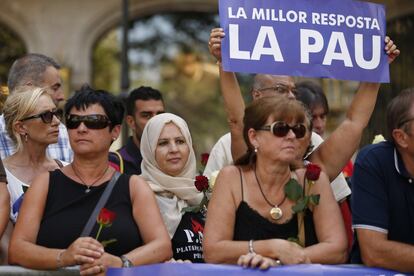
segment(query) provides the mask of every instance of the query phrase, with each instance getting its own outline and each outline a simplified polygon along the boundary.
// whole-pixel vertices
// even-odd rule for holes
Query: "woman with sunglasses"
[[[156,196],[164,222],[168,230],[172,243],[174,259],[195,262],[204,262],[202,248],[202,244],[204,224],[204,215],[200,212],[184,212],[185,208],[191,206],[197,206],[202,201],[202,194],[196,188],[194,184],[194,180],[196,173],[196,160],[192,145],[192,141],[189,129],[186,123],[182,118],[170,113],[164,113],[155,116],[149,120],[144,129],[142,134],[140,147],[143,159],[141,167],[143,177],[149,184]]]
[[[8,181],[7,185],[10,195],[10,218],[15,224],[23,198],[24,193],[31,184],[34,178],[40,173],[51,171],[63,166],[64,162],[49,158],[46,153],[46,148],[51,144],[57,143],[58,138],[61,113],[57,109],[51,98],[45,89],[38,88],[31,86],[25,86],[9,96],[5,103],[3,110],[7,132],[17,146],[17,152],[3,160]]]
[[[232,166],[225,167],[218,175],[208,209],[208,214],[204,236],[204,255],[207,262],[216,263],[235,263],[247,267],[259,267],[263,269],[281,264],[320,263],[329,264],[346,262],[346,237],[340,211],[334,197],[326,174],[322,172],[312,186],[305,180],[305,168],[296,169],[291,167],[299,154],[303,154],[303,144],[309,145],[310,141],[309,119],[304,108],[298,101],[289,99],[283,96],[261,98],[251,104],[245,111],[243,136],[248,148],[247,153]],[[298,203],[289,196],[285,188],[294,178],[298,183],[300,193],[311,194],[320,195],[319,204],[309,205],[299,214],[293,212],[292,207]],[[305,243],[303,248],[292,240],[298,239]],[[300,239],[300,228],[304,225],[303,240]]]
[[[106,91],[96,90],[84,85],[65,105],[66,125],[74,155],[73,162],[61,169],[48,173],[42,173],[34,180],[24,200],[16,227],[10,244],[9,259],[11,263],[34,269],[55,269],[67,266],[80,265],[80,275],[92,275],[105,273],[107,267],[124,267],[161,262],[172,257],[171,244],[152,191],[143,179],[137,176],[121,175],[116,182],[112,191],[98,218],[92,218],[93,226],[88,237],[80,237],[84,227],[114,174],[114,169],[109,166],[107,157],[110,145],[119,136],[124,109],[121,103]]]

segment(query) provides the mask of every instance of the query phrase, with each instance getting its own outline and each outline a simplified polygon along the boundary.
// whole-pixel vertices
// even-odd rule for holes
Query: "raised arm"
[[[358,148],[363,131],[367,126],[370,118],[374,109],[380,85],[379,83],[372,83],[362,82],[349,107],[345,119],[333,133],[310,155],[309,159],[313,162],[319,164],[326,173],[331,181],[338,175],[357,149]],[[396,46],[390,38],[386,36],[385,41],[385,50],[388,55],[388,60],[390,64],[400,53]]]
[[[210,52],[217,60],[219,67],[220,81],[220,85],[226,112],[231,134],[231,148],[233,160],[236,160],[246,152],[247,147],[243,139],[243,121],[245,105],[235,73],[223,71],[221,64],[221,40],[225,35],[223,29],[219,28],[216,28],[211,31],[209,43],[209,48]]]

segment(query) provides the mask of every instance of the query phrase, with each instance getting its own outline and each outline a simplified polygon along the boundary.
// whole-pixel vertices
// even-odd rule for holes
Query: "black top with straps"
[[[49,189],[44,213],[40,225],[36,244],[51,248],[66,248],[79,237],[86,223],[109,181],[101,185],[91,188],[90,193],[85,193],[85,186],[75,181],[63,174],[61,170],[57,170],[50,172],[49,183]],[[111,226],[103,228],[99,237],[99,242],[115,239],[117,240],[110,243],[105,247],[105,251],[111,254],[118,256],[125,254],[143,244],[141,236],[132,214],[132,206],[130,197],[129,182],[130,175],[122,174],[114,187],[111,195],[106,203],[105,208],[116,213],[116,217]],[[96,237],[99,226],[97,223],[92,230],[90,237]]]
[[[233,239],[238,241],[257,240],[263,240],[276,238],[281,239],[296,238],[298,235],[298,221],[297,216],[295,213],[288,222],[281,224],[272,223],[267,219],[259,214],[257,211],[250,207],[248,203],[244,201],[243,182],[240,168],[239,170],[241,186],[242,200],[237,209],[234,230],[234,235]],[[305,228],[305,245],[308,246],[318,243],[318,240],[315,231],[312,212],[308,209],[306,209],[304,218]]]

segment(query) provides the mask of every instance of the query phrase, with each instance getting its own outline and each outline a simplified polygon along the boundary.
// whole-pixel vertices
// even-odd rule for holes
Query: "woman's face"
[[[298,138],[292,129],[290,129],[285,136],[281,137],[276,136],[270,131],[256,131],[256,141],[258,148],[258,156],[263,155],[267,159],[275,161],[280,161],[289,164],[297,159],[307,138],[307,133],[304,137]],[[300,124],[295,121],[285,121],[290,127]],[[265,125],[268,126],[275,122],[275,121],[271,116],[267,121]]]
[[[71,109],[67,117],[66,124],[68,131],[70,143],[75,154],[91,154],[95,153],[108,152],[112,141],[118,137],[120,129],[119,125],[110,130],[110,126],[108,122],[109,120],[103,108],[100,104],[93,104],[84,110],[79,110],[74,107]],[[89,125],[85,120],[93,121],[94,125]],[[76,122],[72,124],[69,122]]]
[[[52,100],[50,96],[46,95],[39,96],[39,99],[36,108],[32,113],[25,116],[26,120],[21,120],[23,130],[20,131],[21,134],[27,133],[27,138],[38,143],[46,145],[57,143],[59,131],[59,127],[60,121],[54,114],[50,122],[49,121],[51,114],[47,111],[56,112],[56,107]]]
[[[160,170],[166,174],[172,176],[178,176],[182,171],[189,157],[190,150],[188,145],[183,135],[178,127],[173,123],[166,123],[159,137],[155,151],[155,158],[157,163]]]

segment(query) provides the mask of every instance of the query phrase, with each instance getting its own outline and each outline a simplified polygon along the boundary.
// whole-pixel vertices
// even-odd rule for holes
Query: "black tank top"
[[[96,187],[91,187],[90,193],[85,193],[86,187],[63,174],[61,170],[56,170],[50,173],[49,182],[49,189],[44,212],[37,237],[37,244],[43,246],[50,248],[66,248],[79,237],[85,225],[109,181]],[[130,198],[129,183],[130,175],[122,174],[115,185],[105,207],[107,209],[117,214],[111,226],[103,228],[98,240],[101,242],[116,239],[116,241],[110,243],[105,247],[105,251],[116,256],[120,256],[127,253],[143,244],[138,227],[136,224],[132,214],[132,206]],[[95,238],[99,227],[97,222],[89,236]]]
[[[294,214],[290,220],[285,223],[281,224],[272,223],[267,219],[259,214],[257,211],[250,207],[246,201],[244,201],[243,184],[243,179],[239,168],[241,187],[242,199],[236,211],[236,215],[234,231],[234,240],[238,241],[259,240],[273,239],[276,238],[280,239],[297,238],[298,234],[298,225],[297,214]],[[304,218],[305,228],[305,245],[308,246],[318,243],[315,231],[312,212],[308,209],[306,209]]]

